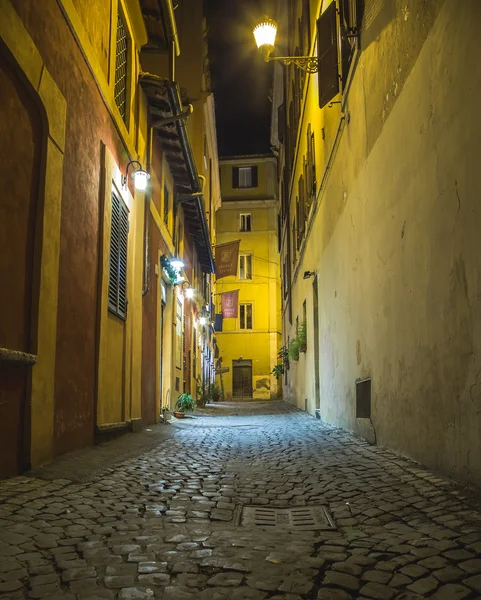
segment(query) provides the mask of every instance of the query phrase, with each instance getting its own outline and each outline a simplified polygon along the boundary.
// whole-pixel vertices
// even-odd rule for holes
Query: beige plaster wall
[[[373,89],[369,85],[383,48],[373,42],[360,57],[346,109],[351,120],[345,124],[339,149],[309,237],[301,269],[316,269],[319,275],[321,416],[326,421],[362,433],[361,425],[355,418],[355,380],[372,376],[372,422],[378,442],[464,481],[481,485],[481,268],[479,230],[481,219],[478,174],[481,157],[479,103],[481,84],[481,47],[478,27],[481,17],[481,5],[474,0],[461,3],[445,0],[419,54],[374,143],[368,143],[371,130],[366,125],[365,116]],[[315,408],[312,334],[305,354],[291,371],[290,394],[302,409],[306,396],[310,412]],[[308,297],[308,315],[312,314],[312,281],[299,278],[294,287],[293,303],[299,311],[304,297]]]

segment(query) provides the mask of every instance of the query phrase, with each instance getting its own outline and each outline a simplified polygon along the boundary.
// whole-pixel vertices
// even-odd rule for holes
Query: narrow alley
[[[468,491],[381,447],[372,446],[338,428],[331,427],[283,402],[263,403],[216,403],[168,426],[159,424],[110,442],[66,455],[30,473],[0,482],[0,598],[107,600],[166,599],[238,600],[289,599],[347,600],[353,598],[414,600],[420,598],[473,600],[481,597],[481,514]]]

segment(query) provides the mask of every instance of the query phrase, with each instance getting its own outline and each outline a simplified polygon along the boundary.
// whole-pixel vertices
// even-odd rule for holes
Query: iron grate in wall
[[[127,81],[128,42],[128,39],[125,24],[121,14],[119,11],[117,23],[116,44],[115,82],[114,93],[114,100],[125,123],[126,120]]]
[[[310,506],[287,508],[274,508],[263,506],[259,507],[251,506],[246,506],[242,508],[241,525],[248,526],[262,527],[272,529],[285,529],[306,531],[319,530],[331,530],[336,528],[333,520],[325,506]]]

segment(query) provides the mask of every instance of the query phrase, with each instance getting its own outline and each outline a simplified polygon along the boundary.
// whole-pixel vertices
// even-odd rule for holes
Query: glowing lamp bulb
[[[182,269],[185,266],[183,261],[178,258],[174,258],[170,260],[170,263],[172,267],[178,270]]]
[[[205,325],[207,321],[206,317],[203,316],[199,318],[199,324],[203,326]]]
[[[145,171],[141,169],[133,172],[131,176],[134,180],[134,185],[136,189],[140,191],[144,191],[147,186],[148,180],[151,176]]]
[[[264,20],[257,24],[253,31],[257,46],[263,54],[266,62],[269,60],[269,56],[274,48],[277,29],[277,23],[272,19],[266,16],[265,15]]]
[[[192,288],[187,288],[185,291],[185,295],[187,299],[192,299],[194,296],[195,290]]]

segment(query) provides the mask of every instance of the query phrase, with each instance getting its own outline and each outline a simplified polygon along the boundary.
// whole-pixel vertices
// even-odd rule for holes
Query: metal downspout
[[[150,288],[150,267],[149,244],[149,225],[150,203],[150,192],[144,195],[145,202],[144,213],[144,283],[142,291],[142,296],[145,296],[148,292]],[[152,128],[148,125],[147,140],[147,146],[146,169],[150,174],[152,158]]]

